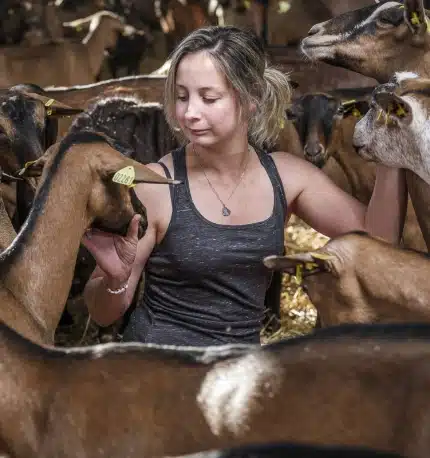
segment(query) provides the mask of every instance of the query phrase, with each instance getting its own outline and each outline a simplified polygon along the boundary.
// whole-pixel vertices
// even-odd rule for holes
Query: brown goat
[[[44,90],[47,96],[73,107],[78,108],[87,109],[98,97],[113,96],[126,92],[146,102],[153,102],[162,103],[164,96],[165,77],[145,75],[141,75],[107,80],[97,83],[87,85],[66,87],[49,87]],[[70,128],[72,121],[71,119],[65,119],[60,121],[59,126],[59,138],[62,138]]]
[[[94,223],[112,232],[124,231],[135,212],[142,214],[140,236],[146,228],[145,210],[132,191],[126,186],[105,179],[129,164],[136,169],[136,182],[154,182],[165,183],[169,181],[131,159],[126,158],[116,149],[122,146],[101,135],[89,132],[68,135],[61,143],[51,147],[43,157],[27,168],[26,174],[37,173],[46,161],[40,184],[29,217],[11,246],[0,254],[0,270],[2,274],[0,282],[0,319],[30,339],[40,342],[52,343],[55,331],[69,292],[80,241],[86,229]]]
[[[311,300],[317,309],[323,326],[328,326],[345,323],[402,322],[430,322],[430,285],[428,281],[430,269],[430,260],[426,254],[395,247],[379,239],[373,238],[362,232],[353,232],[332,239],[323,247],[312,253],[301,253],[285,256],[270,256],[264,260],[265,266],[277,270],[282,270],[303,279],[303,285]]]
[[[402,458],[401,455],[387,452],[383,452],[361,447],[329,446],[315,446],[291,443],[280,442],[278,443],[272,443],[261,445],[250,445],[224,450],[214,450],[188,455],[184,455],[176,458]]]
[[[32,343],[0,323],[0,345],[2,349],[2,363],[0,367],[0,452],[11,458],[41,457],[46,458],[101,458],[152,458],[198,452],[204,450],[281,441],[291,441],[319,446],[330,445],[359,446],[401,454],[409,458],[428,458],[430,451],[428,440],[428,403],[429,325],[352,326],[322,330],[317,334],[261,347],[240,345],[202,348],[161,346],[137,344],[114,344],[65,350],[42,347]]]
[[[119,17],[107,16],[100,16],[99,21],[89,33],[84,42],[65,41],[61,43],[46,44],[38,46],[14,46],[0,48],[0,86],[8,86],[21,83],[31,75],[31,82],[41,86],[83,84],[94,82],[100,71],[104,58],[105,50],[116,45],[118,33],[127,33],[127,26]]]

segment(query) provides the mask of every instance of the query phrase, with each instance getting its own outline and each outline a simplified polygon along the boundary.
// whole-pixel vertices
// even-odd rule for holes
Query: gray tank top
[[[145,288],[142,300],[137,305],[123,334],[123,341],[136,341],[158,344],[204,346],[231,343],[259,343],[259,337],[264,314],[264,297],[271,280],[271,273],[262,263],[263,257],[273,254],[283,255],[284,246],[284,222],[286,217],[287,205],[282,184],[272,157],[264,152],[256,152],[270,179],[274,190],[274,205],[272,215],[264,221],[241,225],[223,225],[210,222],[197,209],[192,201],[186,169],[185,148],[179,148],[172,153],[175,178],[183,181],[182,185],[170,187],[172,203],[172,216],[164,238],[154,249],[147,262],[145,272]],[[165,165],[160,162],[169,178],[170,174]]]

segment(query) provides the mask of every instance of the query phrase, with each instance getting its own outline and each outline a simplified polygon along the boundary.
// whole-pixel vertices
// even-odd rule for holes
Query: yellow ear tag
[[[296,283],[299,285],[301,285],[303,278],[302,273],[303,269],[303,265],[301,264],[297,264],[296,266],[296,270],[295,275]]]
[[[314,252],[312,252],[310,253],[312,257],[317,259],[324,260],[329,260],[334,259],[334,256],[322,253]]]
[[[416,25],[422,24],[419,18],[417,13],[412,11],[410,20],[411,24]]]
[[[355,117],[360,118],[362,117],[361,112],[356,108],[355,107],[352,111],[352,115]]]
[[[379,121],[383,113],[383,111],[381,108],[380,110],[377,117],[377,121]]]
[[[403,117],[406,116],[406,112],[402,106],[398,105],[398,107],[396,111],[396,115],[399,117]]]
[[[318,264],[316,263],[310,262],[306,262],[305,265],[305,269],[309,271],[313,269],[318,267]]]
[[[54,99],[50,99],[45,103],[45,107],[47,108],[51,106],[55,101]],[[46,112],[47,116],[48,116],[52,115],[53,111],[52,109],[48,109]]]
[[[282,130],[285,126],[285,121],[282,117],[279,121],[279,126]]]
[[[113,182],[125,185],[129,187],[134,187],[135,171],[133,166],[128,166],[126,167],[121,169],[116,172],[112,179]]]
[[[353,99],[349,100],[342,102],[342,106],[346,106],[352,104],[356,102],[356,99]]]
[[[244,0],[244,5],[246,9],[249,9],[251,4],[251,0]]]
[[[20,176],[24,174],[28,167],[35,163],[37,161],[35,160],[33,161],[29,161],[25,163],[23,168],[20,171],[19,169],[18,175]]]

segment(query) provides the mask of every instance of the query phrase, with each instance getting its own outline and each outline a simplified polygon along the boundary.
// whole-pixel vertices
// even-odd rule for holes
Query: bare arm
[[[120,318],[129,307],[131,303],[147,260],[154,247],[156,238],[156,232],[154,227],[148,227],[146,234],[138,243],[136,257],[132,266],[130,276],[122,279],[108,276],[98,265],[84,288],[84,299],[93,320],[101,326],[108,326]],[[127,282],[128,287],[124,294],[112,294],[107,291],[107,288],[114,290],[119,288]]]
[[[354,230],[360,230],[367,231],[372,235],[381,237],[392,243],[399,243],[401,236],[406,210],[407,196],[404,171],[399,169],[393,169],[378,164],[376,181],[371,201],[367,207],[350,195],[340,189],[320,170],[308,162],[285,153],[275,153],[274,158],[282,179],[288,200],[291,204],[290,210],[296,214],[318,231],[330,237],[336,236]]]
[[[125,312],[131,303],[146,263],[157,241],[160,209],[170,208],[170,193],[167,186],[154,184],[138,184],[135,189],[136,194],[145,206],[147,211],[148,226],[144,237],[138,241],[138,218],[134,216],[126,237],[105,233],[94,233],[90,239],[84,237],[83,242],[95,258],[97,262],[97,266],[86,286],[84,292],[84,299],[89,310],[91,316],[99,325],[107,326],[120,318]],[[146,166],[160,174],[165,175],[163,170],[159,164],[149,164]],[[108,293],[107,289],[116,290],[128,283],[126,291],[119,294]],[[159,204],[166,201],[165,205]]]

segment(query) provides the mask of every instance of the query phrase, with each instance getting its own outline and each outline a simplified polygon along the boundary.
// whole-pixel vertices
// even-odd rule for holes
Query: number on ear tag
[[[121,169],[116,172],[111,181],[131,187],[133,186],[133,184],[135,177],[135,171],[133,166],[128,166],[126,167]]]

